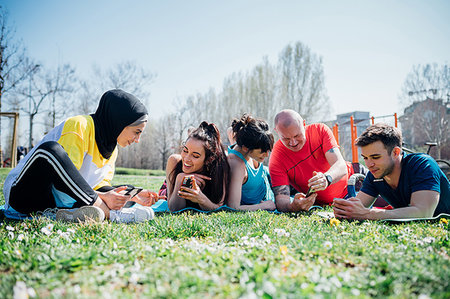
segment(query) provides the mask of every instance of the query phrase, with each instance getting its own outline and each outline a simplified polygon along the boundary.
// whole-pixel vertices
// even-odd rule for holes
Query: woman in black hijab
[[[5,181],[4,188],[6,217],[19,219],[28,217],[31,213],[45,210],[49,208],[59,208],[56,214],[56,220],[73,221],[83,221],[90,218],[101,222],[105,217],[118,222],[140,222],[154,218],[153,209],[146,207],[153,204],[157,198],[156,194],[145,189],[132,199],[142,205],[131,208],[122,208],[131,197],[122,193],[128,186],[115,188],[111,186],[117,155],[117,143],[123,148],[138,141],[147,123],[148,113],[144,105],[134,96],[121,90],[109,90],[102,96],[96,112],[90,115],[81,115],[69,118],[50,131],[20,162],[9,174]]]

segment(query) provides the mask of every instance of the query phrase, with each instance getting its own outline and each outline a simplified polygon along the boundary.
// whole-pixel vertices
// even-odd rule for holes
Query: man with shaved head
[[[314,204],[323,205],[331,204],[334,198],[344,198],[347,194],[347,185],[348,177],[354,172],[351,163],[345,161],[340,153],[338,145],[331,130],[324,124],[318,123],[304,126],[302,117],[295,111],[287,109],[278,113],[275,118],[275,129],[280,138],[274,146],[269,163],[269,167],[273,188],[275,194],[277,210],[287,212],[295,212],[307,210]],[[290,185],[297,191],[292,202],[290,196]],[[306,197],[309,190],[313,192]]]

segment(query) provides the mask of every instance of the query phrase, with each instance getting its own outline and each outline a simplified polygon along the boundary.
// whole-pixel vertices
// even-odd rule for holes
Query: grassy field
[[[302,297],[325,298],[450,298],[449,224],[443,220],[439,223],[416,223],[393,225],[370,221],[362,222],[331,222],[313,213],[293,215],[277,215],[265,212],[239,213],[221,212],[209,215],[200,214],[158,215],[155,220],[147,223],[129,225],[106,222],[99,224],[68,224],[42,219],[19,222],[0,220],[0,298],[12,298],[14,287],[18,293],[21,285],[30,296],[52,298],[239,298],[297,298]],[[117,175],[114,183],[129,183],[155,189],[162,183],[162,178],[137,175]],[[4,181],[7,171],[0,169],[0,185]]]

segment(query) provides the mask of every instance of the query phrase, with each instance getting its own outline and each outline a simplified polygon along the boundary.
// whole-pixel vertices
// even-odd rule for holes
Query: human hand
[[[192,187],[192,188],[187,187],[185,186],[181,186],[178,192],[178,196],[184,199],[189,200],[196,203],[201,204],[205,201],[206,197],[201,190],[197,182],[197,180],[193,180]]]
[[[308,180],[308,187],[312,188],[315,192],[324,190],[328,187],[328,183],[324,173],[320,172],[313,171],[313,177]]]
[[[202,191],[206,184],[206,181],[210,181],[211,179],[211,178],[205,175],[199,174],[194,173],[194,174],[195,180],[200,189],[201,189]]]
[[[130,195],[125,195],[120,193],[128,188],[126,187],[128,186],[123,186],[116,188],[107,192],[101,193],[103,192],[96,192],[99,196],[107,206],[109,209],[114,210],[118,210],[123,207],[126,202],[130,199]]]
[[[332,203],[334,214],[336,218],[352,219],[363,220],[369,218],[370,209],[365,207],[362,203],[359,198],[352,197],[347,200],[343,199],[335,198]]]
[[[303,211],[308,211],[310,207],[314,204],[317,195],[316,193],[312,193],[309,197],[305,198],[305,194],[301,193],[297,193],[296,195],[295,193],[294,199],[290,205],[290,211],[294,212]]]
[[[164,196],[157,196],[159,195],[155,192],[150,191],[150,190],[145,189],[142,191],[132,199],[134,201],[144,206],[152,206],[157,201],[160,199],[165,199],[168,197]]]

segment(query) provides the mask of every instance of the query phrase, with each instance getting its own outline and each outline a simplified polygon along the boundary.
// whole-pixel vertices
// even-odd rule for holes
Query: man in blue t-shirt
[[[450,185],[449,181],[436,162],[430,156],[423,154],[415,154],[405,155],[401,150],[402,138],[400,130],[394,127],[384,124],[377,124],[369,127],[355,142],[356,146],[360,147],[362,155],[370,172],[365,179],[361,190],[356,197],[347,200],[335,199],[333,205],[335,216],[340,218],[363,219],[388,219],[427,218],[443,213],[450,213]],[[379,194],[395,209],[389,210],[370,208]]]

